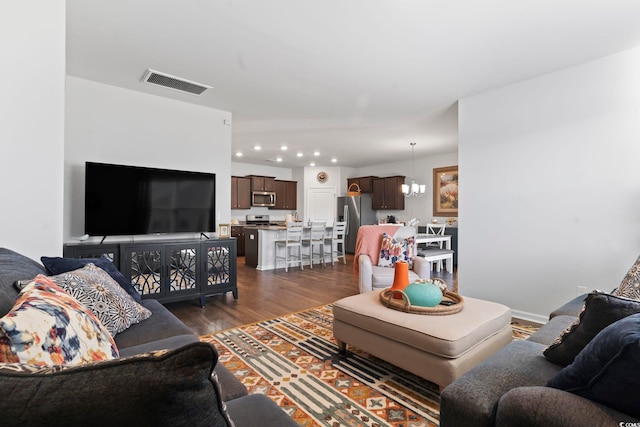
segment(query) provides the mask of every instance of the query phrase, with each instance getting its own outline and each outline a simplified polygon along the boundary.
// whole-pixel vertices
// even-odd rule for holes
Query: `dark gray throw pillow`
[[[640,419],[640,406],[638,402],[638,390],[640,390],[640,376],[637,371],[640,364],[640,314],[635,314],[624,318],[610,325],[597,334],[577,356],[572,364],[562,369],[548,382],[547,386],[567,391],[608,406]]]
[[[137,303],[141,303],[141,296],[134,288],[132,284],[115,266],[108,258],[74,258],[46,257],[42,256],[41,261],[50,275],[56,275],[76,270],[82,268],[87,264],[91,263],[107,272]]]
[[[16,364],[0,364],[0,388],[5,395],[0,401],[3,426],[45,425],[50,426],[165,426],[169,427],[232,426],[220,396],[220,389],[214,371],[218,352],[210,345],[199,341],[173,350],[165,350],[118,359],[69,367],[56,366],[52,367]]]
[[[640,313],[640,301],[630,299],[596,291],[589,294],[585,301],[584,307],[577,320],[570,326],[550,345],[544,351],[545,357],[552,362],[564,366],[571,364],[575,358],[590,341],[603,329],[615,322],[630,315]]]

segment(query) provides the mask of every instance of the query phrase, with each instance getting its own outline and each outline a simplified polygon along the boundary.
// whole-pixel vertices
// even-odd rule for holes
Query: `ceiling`
[[[410,159],[410,142],[415,142],[415,157],[454,152],[457,148],[458,99],[564,68],[640,45],[640,2],[636,0],[540,0],[527,2],[508,0],[460,1],[408,0],[67,0],[67,71],[68,75],[232,112],[232,152],[242,151],[243,157],[232,161],[287,167],[308,166],[313,159],[318,166],[360,167]],[[214,87],[199,97],[141,83],[142,76],[148,68]],[[284,157],[281,163],[274,162],[277,156]],[[258,153],[252,147],[263,146]]]

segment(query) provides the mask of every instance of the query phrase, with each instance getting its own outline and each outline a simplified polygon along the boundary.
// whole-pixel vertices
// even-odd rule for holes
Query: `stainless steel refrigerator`
[[[356,242],[359,226],[364,225],[377,224],[376,213],[372,208],[371,196],[367,194],[357,196],[346,196],[337,198],[337,217],[339,221],[343,220],[347,220],[346,245],[346,253],[355,253]]]

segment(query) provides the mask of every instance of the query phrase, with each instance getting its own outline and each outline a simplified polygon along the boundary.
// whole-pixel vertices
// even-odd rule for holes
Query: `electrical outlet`
[[[589,291],[587,291],[587,287],[583,286],[576,286],[576,296],[583,295],[581,294],[585,294]]]

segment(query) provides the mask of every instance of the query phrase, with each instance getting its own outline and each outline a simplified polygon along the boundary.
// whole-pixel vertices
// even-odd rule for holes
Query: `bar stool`
[[[313,269],[313,261],[317,260],[324,265],[325,261],[324,255],[325,251],[325,242],[326,222],[312,221],[308,237],[302,237],[302,245],[309,248],[308,253],[305,255],[303,250],[303,255],[308,257],[311,269]],[[320,251],[317,252],[313,252],[316,245]]]
[[[334,222],[332,230],[331,235],[325,238],[325,244],[329,246],[329,251],[325,252],[325,256],[329,255],[333,266],[335,260],[339,260],[339,258],[343,258],[344,265],[346,263],[345,244],[344,240],[346,229],[346,221],[342,221],[340,222]]]
[[[276,268],[278,260],[284,260],[285,264],[285,271],[288,272],[288,265],[295,263],[300,263],[301,270],[303,270],[302,253],[302,241],[303,229],[302,222],[288,222],[286,228],[285,239],[275,240],[275,260]],[[283,249],[284,256],[278,256],[278,249]],[[297,255],[291,250],[297,247]]]

